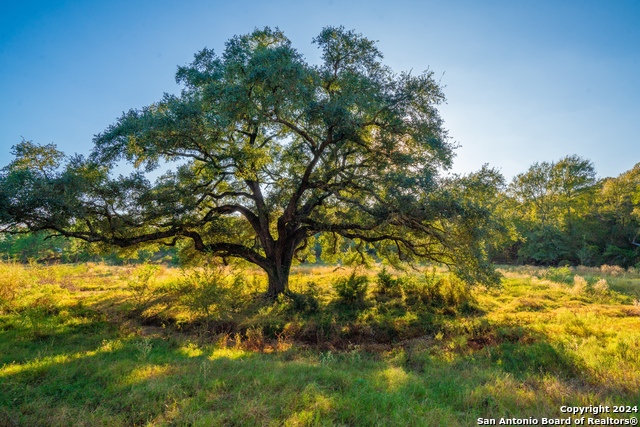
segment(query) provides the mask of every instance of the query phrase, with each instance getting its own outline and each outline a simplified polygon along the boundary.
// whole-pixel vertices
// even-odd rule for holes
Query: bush
[[[276,301],[276,304],[269,308],[269,312],[272,312],[286,314],[297,314],[301,313],[306,314],[312,314],[319,311],[319,302],[315,295],[311,292],[307,291],[308,292],[300,293],[289,292],[279,295]]]
[[[544,274],[543,272],[543,277],[553,282],[569,284],[573,283],[573,274],[572,269],[566,266],[556,268],[550,267]]]
[[[348,305],[363,305],[365,300],[366,295],[368,288],[368,278],[365,276],[357,275],[355,271],[347,278],[342,278],[335,282],[333,286],[338,296],[339,302]]]
[[[293,311],[297,313],[314,313],[318,312],[319,308],[319,304],[318,300],[316,296],[313,292],[307,292],[303,293],[292,293],[288,295],[291,300],[292,305],[291,306]]]
[[[137,268],[130,279],[127,282],[127,286],[133,297],[138,308],[140,308],[150,300],[151,286],[150,281],[160,268],[156,265],[144,264]]]
[[[24,267],[13,262],[7,263],[2,262],[0,265],[0,314],[4,311],[8,311],[13,308],[15,301],[19,294],[28,284],[31,280]]]
[[[403,284],[406,303],[410,305],[423,304],[434,307],[450,309],[463,309],[470,308],[473,302],[473,298],[469,288],[461,279],[452,274],[438,277],[434,269],[427,273],[419,280],[408,280]]]
[[[180,300],[191,313],[208,318],[219,318],[240,307],[242,303],[241,290],[243,283],[242,277],[238,275],[229,275],[222,266],[207,266],[185,273],[178,290],[181,295]]]
[[[467,285],[460,279],[452,274],[449,274],[438,279],[438,289],[440,294],[439,297],[443,302],[445,306],[452,307],[460,307],[468,305],[472,302],[473,298]]]
[[[398,298],[402,297],[402,280],[398,278],[394,278],[387,271],[385,267],[378,273],[376,283],[377,285],[376,292],[378,299],[393,298]]]

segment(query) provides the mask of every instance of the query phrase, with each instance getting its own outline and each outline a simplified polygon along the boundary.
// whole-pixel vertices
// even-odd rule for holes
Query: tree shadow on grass
[[[193,348],[177,345],[175,341],[148,337],[119,338],[117,333],[103,334],[100,345],[96,345],[87,332],[86,342],[65,341],[63,348],[67,351],[52,348],[39,357],[3,365],[0,369],[0,419],[11,420],[7,424],[0,421],[0,425],[79,425],[87,422],[92,413],[101,413],[105,420],[115,421],[115,425],[142,425],[152,417],[163,412],[167,402],[193,395],[202,385],[202,363],[206,358]],[[230,368],[222,361],[218,361],[216,365],[204,369],[204,375],[210,375],[218,369]],[[241,358],[247,359],[254,357],[253,353],[242,353]],[[71,336],[61,334],[56,337],[62,342]],[[54,423],[51,417],[55,414],[62,419]]]
[[[532,375],[551,375],[567,379],[575,379],[584,380],[586,379],[579,365],[570,357],[565,353],[547,342],[542,341],[526,344],[512,343],[506,342],[497,346],[491,351],[490,360],[499,366],[503,371],[511,374],[519,380],[523,380]]]
[[[6,363],[22,363],[38,357],[63,355],[69,352],[87,351],[97,346],[103,340],[113,335],[117,330],[116,326],[104,320],[99,314],[95,313],[87,317],[73,317],[73,315],[42,315],[36,312],[16,316],[6,323],[0,334],[0,350],[0,366]]]

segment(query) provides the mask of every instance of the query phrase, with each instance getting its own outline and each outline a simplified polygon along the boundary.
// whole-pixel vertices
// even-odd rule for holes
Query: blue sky
[[[601,177],[619,175],[640,160],[640,1],[351,1],[277,1],[267,2],[189,1],[48,1],[1,2],[0,7],[0,167],[11,161],[10,148],[23,138],[44,144],[52,142],[68,154],[90,152],[93,135],[102,131],[129,108],[140,108],[160,99],[164,92],[179,93],[174,77],[177,66],[189,63],[196,52],[207,46],[221,53],[225,40],[263,26],[279,26],[311,63],[320,56],[311,41],[325,25],[343,25],[379,42],[385,63],[397,71],[432,69],[445,87],[448,103],[440,108],[451,138],[460,144],[452,171],[465,174],[487,163],[500,169],[508,179],[528,168],[534,161],[551,161],[572,153],[593,160]]]

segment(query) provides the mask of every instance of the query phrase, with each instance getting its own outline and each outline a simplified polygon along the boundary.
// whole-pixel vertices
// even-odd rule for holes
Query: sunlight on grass
[[[400,367],[394,366],[390,366],[374,376],[376,384],[378,388],[387,392],[394,392],[396,391],[409,382],[409,376],[405,370]]]
[[[0,377],[5,377],[31,371],[45,370],[54,365],[64,364],[67,363],[84,358],[95,356],[102,351],[98,350],[95,350],[93,351],[79,352],[79,353],[40,357],[33,359],[25,363],[15,363],[6,364],[0,368]]]
[[[300,396],[298,404],[305,408],[295,412],[284,421],[283,425],[292,427],[297,426],[301,426],[318,425],[325,416],[334,410],[333,399],[325,396],[316,384],[312,383],[305,387]]]
[[[203,353],[202,349],[198,348],[198,346],[193,343],[188,343],[187,345],[180,348],[178,353],[186,357],[197,357],[202,355]]]
[[[242,350],[235,349],[229,348],[222,348],[220,349],[215,349],[208,357],[209,360],[223,359],[236,360],[240,360],[247,357],[250,353],[246,351]]]
[[[147,365],[140,367],[136,368],[128,375],[123,379],[122,384],[128,386],[155,379],[166,375],[174,371],[171,365]]]

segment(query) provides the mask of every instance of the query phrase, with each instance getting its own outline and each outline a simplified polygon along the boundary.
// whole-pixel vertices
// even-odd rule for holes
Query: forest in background
[[[450,192],[463,192],[463,198],[479,204],[491,214],[493,230],[484,244],[491,261],[500,264],[525,264],[549,266],[580,265],[590,266],[611,265],[640,268],[640,172],[640,163],[617,177],[597,179],[595,167],[591,161],[571,154],[557,161],[536,163],[507,182],[500,172],[487,166],[467,177],[451,179]],[[44,233],[0,235],[0,254],[4,260],[72,263],[92,261],[103,261],[113,265],[150,261],[176,265],[181,263],[180,247],[161,247],[123,251]],[[321,249],[316,246],[316,263],[322,263]]]
[[[617,177],[597,180],[593,162],[574,155],[549,163],[545,162],[533,164],[526,172],[519,174],[506,186],[500,183],[490,206],[495,218],[503,226],[502,230],[490,244],[490,258],[497,263],[547,265],[583,265],[587,266],[616,265],[627,268],[635,266],[640,262],[640,245],[637,241],[640,230],[640,163]]]

